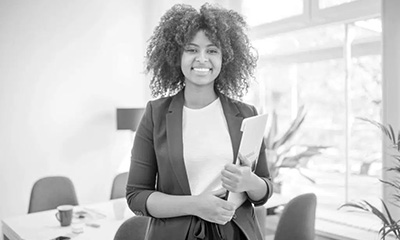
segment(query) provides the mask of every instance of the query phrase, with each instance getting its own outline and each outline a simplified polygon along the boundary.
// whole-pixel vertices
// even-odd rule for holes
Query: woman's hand
[[[268,190],[266,182],[261,178],[251,171],[256,166],[252,166],[251,162],[244,157],[239,154],[240,165],[229,164],[225,165],[225,167],[221,172],[222,178],[221,176],[222,186],[228,191],[237,193],[242,192],[246,192],[248,197],[254,201],[257,201],[261,199],[266,196]]]
[[[223,187],[228,191],[237,193],[242,192],[249,191],[253,189],[255,181],[255,178],[259,178],[252,172],[251,166],[252,168],[250,161],[245,158],[239,154],[240,165],[231,164],[227,164],[221,172],[222,177],[221,179]]]
[[[226,189],[221,188],[221,189],[211,192],[204,193],[197,196],[195,196],[196,200],[196,206],[193,206],[195,210],[194,215],[195,215],[207,221],[223,225],[231,220],[235,212],[235,206],[234,204],[223,199],[220,198],[226,194]]]

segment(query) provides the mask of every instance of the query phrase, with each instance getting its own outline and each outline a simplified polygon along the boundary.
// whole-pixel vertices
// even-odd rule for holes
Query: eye
[[[185,48],[184,51],[190,53],[196,53],[197,51],[197,49],[193,48]]]
[[[219,50],[217,49],[209,49],[208,52],[210,54],[218,54],[219,52]]]

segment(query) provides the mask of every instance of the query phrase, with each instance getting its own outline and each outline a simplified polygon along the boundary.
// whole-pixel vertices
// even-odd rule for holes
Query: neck
[[[185,87],[184,94],[184,105],[189,108],[195,109],[199,109],[204,107],[208,105],[218,98],[218,97],[213,88],[203,89],[193,89],[189,87]]]

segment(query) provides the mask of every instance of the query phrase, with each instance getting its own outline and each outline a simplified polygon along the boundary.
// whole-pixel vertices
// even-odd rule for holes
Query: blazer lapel
[[[182,112],[184,101],[183,95],[183,91],[181,91],[172,98],[168,113],[166,119],[166,125],[167,139],[169,158],[171,164],[171,168],[176,177],[184,195],[191,195],[186,169],[184,164],[183,153],[182,127]]]
[[[235,163],[237,158],[239,148],[240,140],[241,142],[242,133],[240,129],[241,128],[241,124],[244,118],[241,114],[236,105],[230,100],[225,96],[223,94],[219,94],[220,99],[227,122],[229,132],[231,140],[233,151],[233,157],[234,155],[233,163]]]

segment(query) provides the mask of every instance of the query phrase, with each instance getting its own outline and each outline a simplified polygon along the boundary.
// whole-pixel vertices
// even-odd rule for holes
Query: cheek
[[[222,56],[219,56],[216,60],[216,61],[220,68],[222,66],[222,62],[223,60]]]
[[[217,71],[220,72],[222,68],[222,58],[219,58],[215,60],[214,63],[214,67],[219,70]]]
[[[183,56],[180,60],[179,65],[181,70],[184,71],[185,71],[185,66],[188,65],[184,62],[186,62],[184,57]]]
[[[180,68],[183,74],[183,75],[187,76],[190,72],[191,64],[190,59],[187,57],[182,56],[180,62]]]
[[[184,58],[183,54],[179,60],[179,64],[181,67],[181,69],[184,64],[185,58],[185,56]]]
[[[191,65],[192,61],[191,57],[183,55],[181,58],[180,63],[181,68],[187,67]]]

